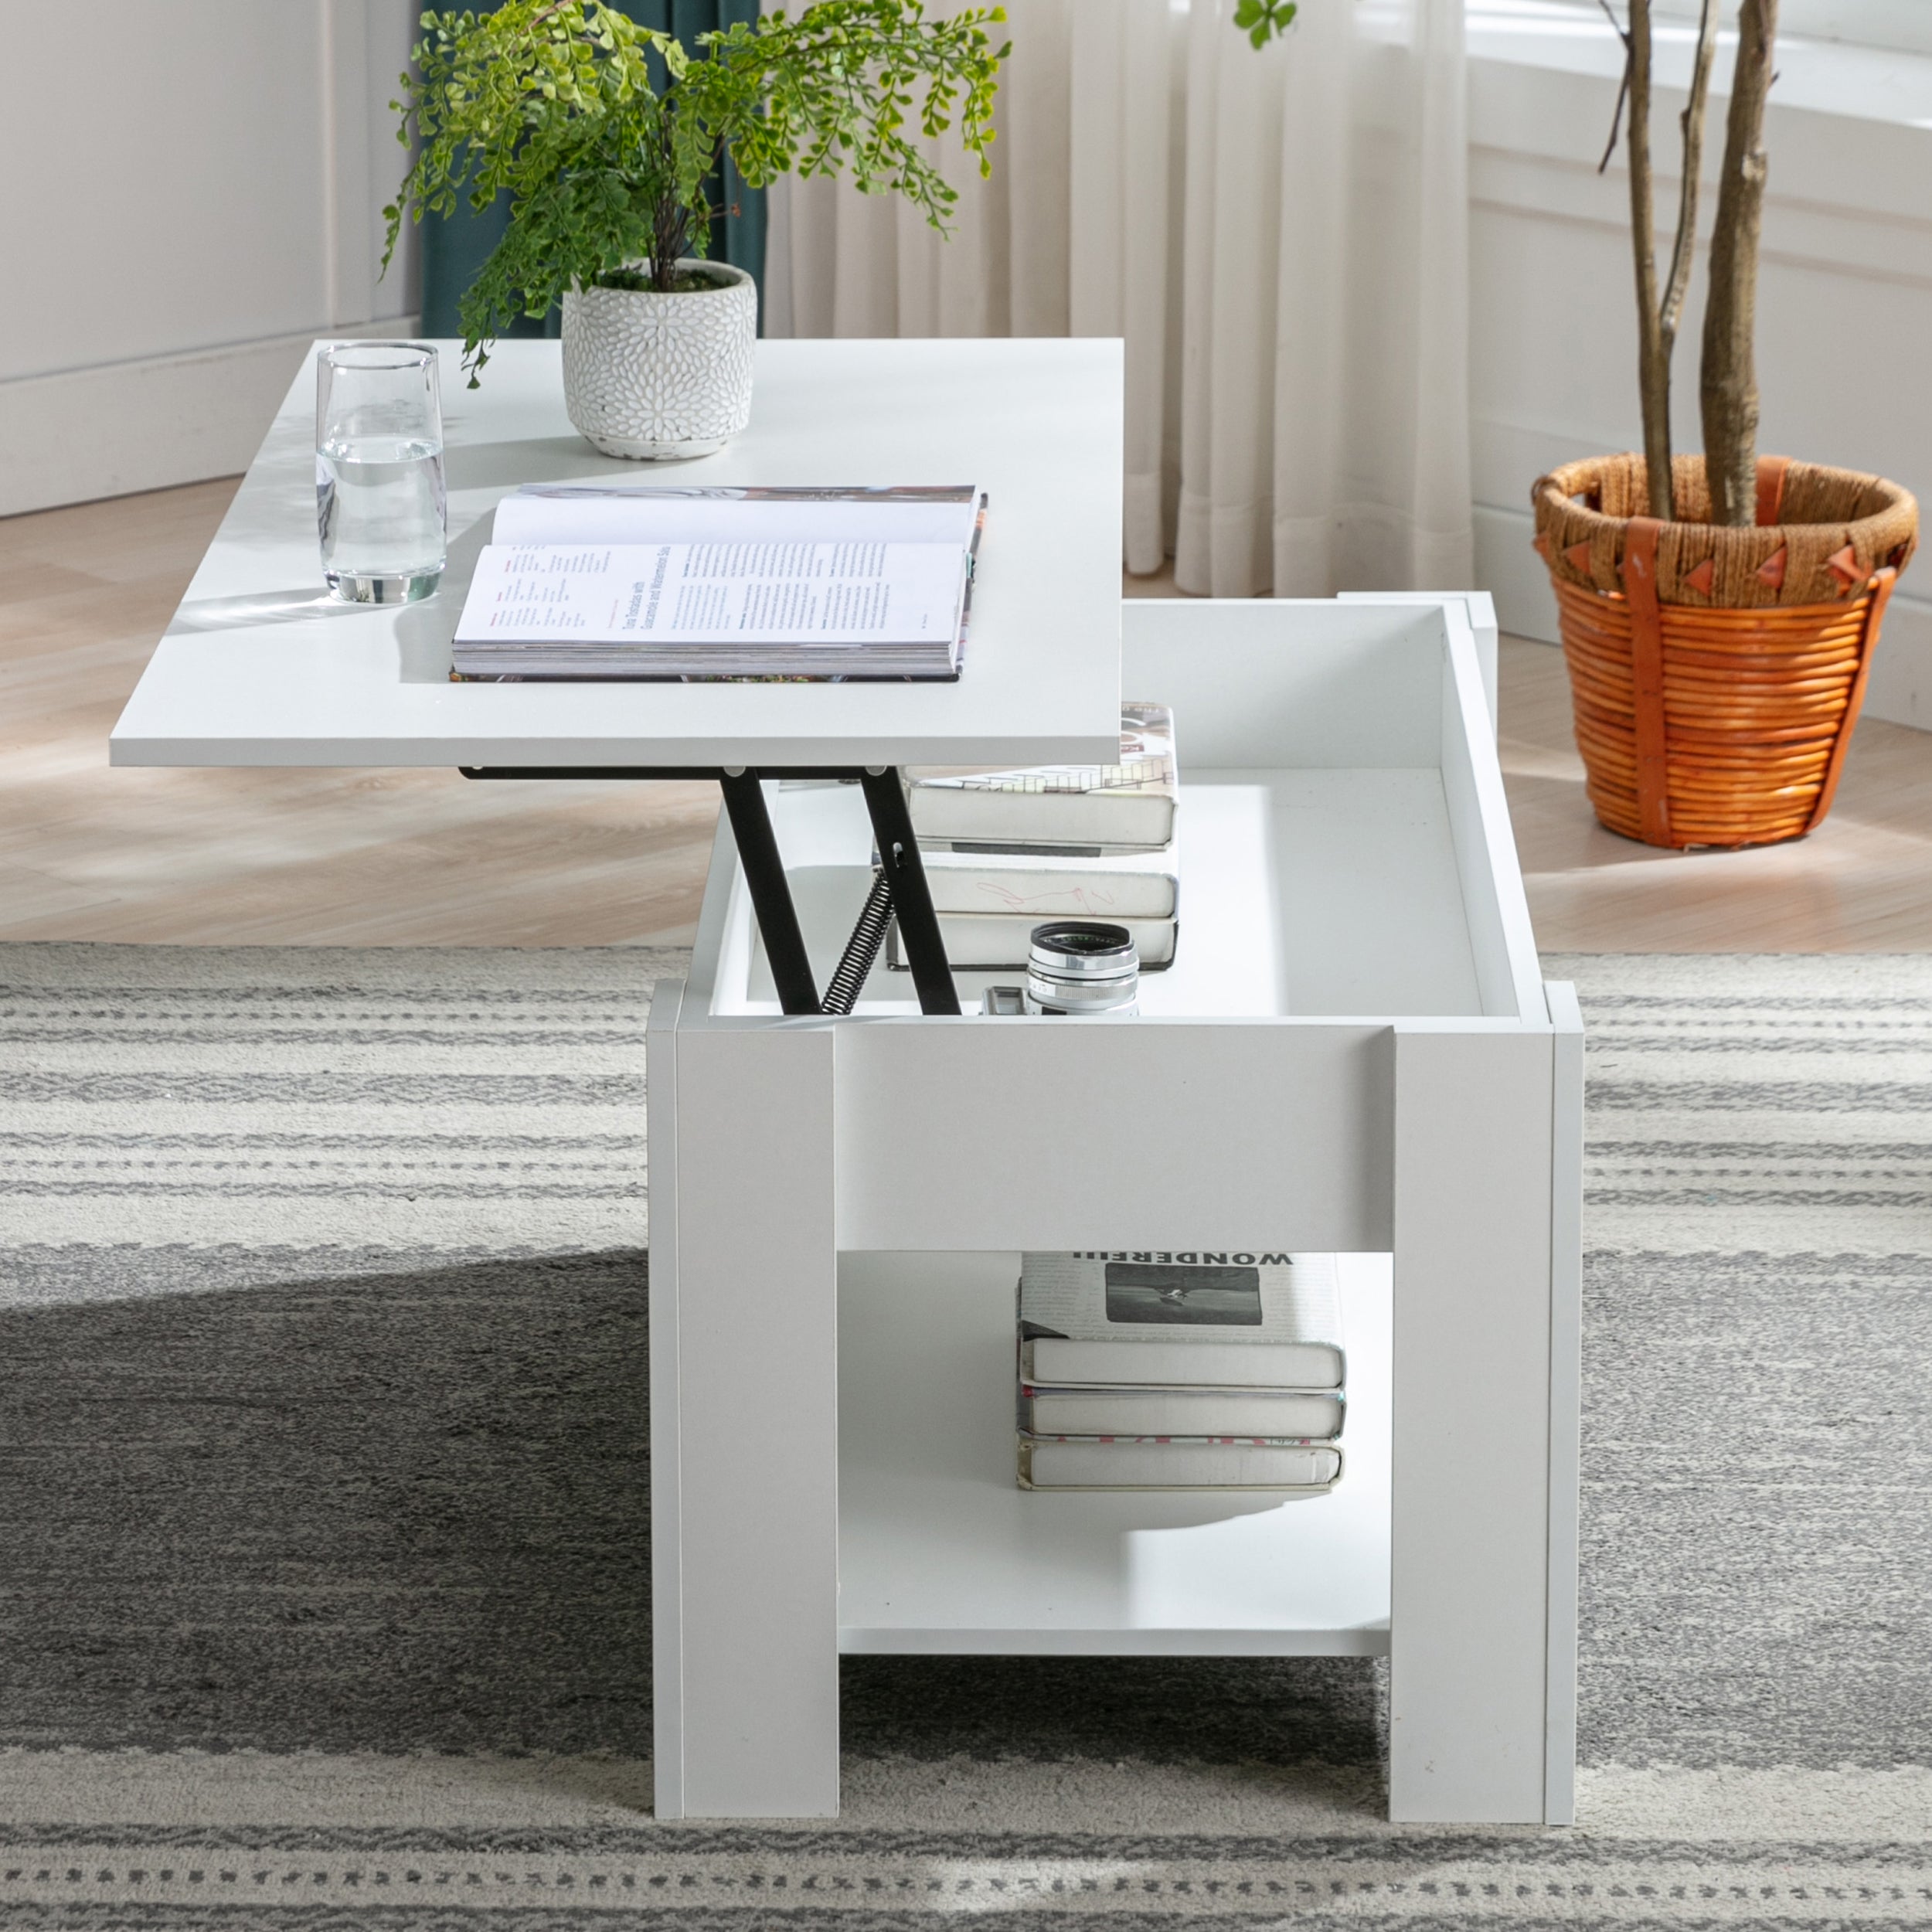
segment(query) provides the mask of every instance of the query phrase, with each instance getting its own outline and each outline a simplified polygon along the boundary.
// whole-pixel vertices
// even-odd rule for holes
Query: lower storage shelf
[[[1022,1492],[1014,1481],[1014,1253],[853,1253],[842,1257],[840,1272],[840,1647],[845,1652],[1100,1655],[1380,1655],[1389,1649],[1391,1264],[1385,1255],[1344,1256],[1341,1271],[1349,1386],[1344,1478],[1332,1494],[1298,1498],[1247,1494]]]

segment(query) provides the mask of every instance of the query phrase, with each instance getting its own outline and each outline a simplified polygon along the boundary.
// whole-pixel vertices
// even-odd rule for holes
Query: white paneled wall
[[[318,333],[408,324],[415,304],[407,260],[378,284],[383,204],[392,198],[406,162],[387,105],[406,60],[418,9],[413,0],[92,0],[80,10],[32,0],[0,0],[0,45],[9,80],[0,139],[0,247],[8,295],[0,308],[0,514],[221,474],[246,466],[308,342]]]
[[[1641,446],[1626,172],[1597,173],[1615,100],[1619,56],[1598,12],[1550,0],[1471,0],[1471,22],[1472,461],[1479,583],[1494,593],[1505,629],[1553,640],[1555,604],[1531,543],[1529,489],[1539,474],[1573,457]],[[1764,450],[1887,474],[1932,500],[1932,58],[1786,39],[1767,134],[1770,168],[1760,287],[1758,354]],[[1932,729],[1932,552],[1909,570],[1890,610],[1867,702],[1873,714]],[[1679,449],[1699,450],[1697,370],[1705,260],[1702,252],[1676,359],[1674,433]],[[1682,94],[1665,90],[1652,114],[1659,167],[1674,165]],[[1713,100],[1703,230],[1708,233],[1726,100]],[[1674,174],[1657,183],[1659,230],[1674,233],[1677,185]],[[1665,47],[1665,72],[1685,61],[1685,45]]]

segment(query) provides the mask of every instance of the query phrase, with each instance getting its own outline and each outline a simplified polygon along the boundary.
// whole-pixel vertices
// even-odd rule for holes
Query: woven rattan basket
[[[1886,600],[1917,539],[1917,505],[1909,492],[1882,478],[1767,457],[1759,463],[1757,525],[1743,529],[1711,526],[1701,457],[1677,457],[1672,474],[1680,519],[1668,523],[1649,518],[1644,458],[1627,454],[1572,463],[1540,479],[1533,493],[1537,547],[1551,571],[1573,689],[1577,736],[1597,817],[1614,832],[1655,845],[1737,847],[1788,840],[1814,829],[1828,812],[1859,708]]]

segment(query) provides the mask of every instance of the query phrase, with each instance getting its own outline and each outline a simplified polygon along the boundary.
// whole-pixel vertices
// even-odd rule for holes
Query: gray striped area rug
[[[0,1927],[28,1928],[491,1928],[981,1926],[1923,1926],[1932,1923],[1932,962],[1914,958],[1570,958],[1548,963],[1581,987],[1591,1046],[1580,1825],[1567,1831],[1395,1828],[1379,1818],[1383,1679],[1366,1660],[856,1658],[845,1668],[846,1809],[837,1821],[724,1828],[650,1818],[643,1026],[653,981],[681,959],[644,951],[303,951],[39,946],[0,950]]]

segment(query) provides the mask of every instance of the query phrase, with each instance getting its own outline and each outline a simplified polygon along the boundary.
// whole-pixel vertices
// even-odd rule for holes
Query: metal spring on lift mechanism
[[[832,974],[821,1002],[822,1012],[831,1015],[849,1015],[876,963],[893,915],[893,897],[890,883],[883,869],[878,871],[838,964]]]

